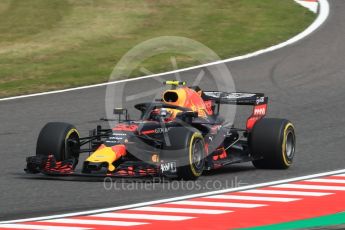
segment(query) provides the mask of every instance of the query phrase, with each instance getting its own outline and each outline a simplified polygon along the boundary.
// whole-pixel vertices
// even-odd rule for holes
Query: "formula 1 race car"
[[[161,98],[154,102],[136,104],[135,108],[141,111],[141,118],[137,120],[130,120],[126,109],[114,109],[114,113],[118,118],[115,126],[111,129],[104,129],[100,126],[90,132],[89,137],[80,137],[78,130],[72,124],[56,122],[46,124],[40,132],[37,143],[36,156],[28,157],[25,172],[30,173],[42,173],[48,175],[90,175],[118,177],[163,176],[187,180],[195,180],[206,170],[214,170],[230,164],[251,161],[256,168],[275,169],[287,169],[292,163],[295,152],[295,133],[293,124],[286,119],[270,118],[263,118],[266,114],[268,98],[260,93],[233,93],[214,91],[203,91],[198,86],[186,87],[185,82],[173,81],[166,81],[165,85],[170,85],[171,89],[164,91]],[[246,129],[235,128],[233,124],[228,124],[220,114],[220,107],[225,104],[234,105],[248,105],[253,106],[253,111],[246,123]],[[83,162],[81,171],[75,170],[81,153],[89,153],[87,159]]]

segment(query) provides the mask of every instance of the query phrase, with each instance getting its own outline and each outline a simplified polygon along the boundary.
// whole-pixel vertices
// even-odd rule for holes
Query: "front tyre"
[[[253,156],[257,159],[252,162],[256,168],[271,169],[286,169],[290,167],[293,161],[295,153],[296,142],[295,131],[293,124],[289,121],[285,119],[269,118],[264,118],[257,122],[254,127],[250,135],[250,146]]]
[[[186,159],[183,161],[188,163],[187,164],[179,167],[177,171],[177,174],[180,179],[187,180],[195,180],[202,175],[204,169],[205,161],[205,146],[203,138],[201,134],[197,132],[196,132],[190,137],[189,144],[185,150],[187,152],[185,153]]]
[[[76,165],[79,157],[80,145],[79,134],[76,128],[72,125],[67,123],[59,122],[50,122],[45,125],[42,129],[39,135],[37,142],[36,152],[36,156],[44,156],[53,155],[57,161],[74,160],[75,164],[74,165],[74,169]]]
[[[193,128],[181,127],[176,127],[169,130],[168,134],[171,144],[163,146],[163,154],[162,158],[166,163],[171,161],[176,162],[177,166],[176,172],[178,179],[187,180],[195,180],[202,175],[205,165],[205,146],[204,139],[201,133],[197,130]]]

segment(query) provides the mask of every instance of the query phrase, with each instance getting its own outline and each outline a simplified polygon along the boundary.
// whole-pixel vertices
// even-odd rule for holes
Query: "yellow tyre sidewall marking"
[[[67,140],[70,136],[71,134],[75,132],[76,134],[77,132],[78,138],[80,136],[78,131],[76,130],[78,129],[73,128],[69,130],[65,138],[65,141],[67,141]]]
[[[290,127],[291,128],[294,130],[294,127],[292,123],[289,123],[285,126],[283,135],[282,152],[283,160],[286,166],[290,166],[292,162],[287,159],[286,154],[286,149],[287,133],[288,135],[287,131]]]
[[[201,138],[203,141],[203,138],[201,134],[199,133],[194,133],[192,137],[191,138],[189,146],[189,155],[190,167],[193,174],[193,175],[197,177],[201,175],[203,173],[201,172],[197,172],[196,170],[193,166],[193,158],[192,160],[193,152],[193,142],[195,138]]]
[[[66,146],[67,140],[71,135],[71,134],[75,132],[78,136],[79,138],[80,136],[80,135],[78,131],[76,130],[78,129],[73,128],[71,129],[70,129],[66,135],[65,140],[65,152],[66,150]]]

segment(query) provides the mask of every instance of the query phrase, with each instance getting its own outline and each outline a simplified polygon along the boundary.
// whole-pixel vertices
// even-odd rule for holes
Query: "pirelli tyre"
[[[46,124],[41,130],[37,141],[36,154],[37,155],[45,156],[49,155],[53,155],[57,161],[71,160],[75,160],[74,168],[76,165],[79,157],[80,145],[79,134],[76,128],[72,125],[67,123],[59,122],[52,122]]]
[[[290,167],[293,161],[295,153],[296,143],[295,130],[293,124],[289,121],[285,119],[269,118],[264,118],[257,122],[253,128],[252,132],[250,134],[250,145],[251,151],[253,155],[257,160],[252,161],[253,165],[257,168],[270,169],[286,169]]]
[[[204,139],[201,133],[197,130],[193,128],[181,127],[176,127],[169,130],[168,135],[169,141],[169,145],[166,143],[163,149],[163,158],[165,162],[176,162],[176,172],[178,179],[185,180],[195,180],[202,175],[205,165],[205,146]]]

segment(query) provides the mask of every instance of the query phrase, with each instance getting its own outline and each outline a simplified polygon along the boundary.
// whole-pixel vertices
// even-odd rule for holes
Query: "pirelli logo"
[[[256,116],[264,116],[266,113],[267,105],[265,104],[263,105],[259,105],[254,107],[254,110],[253,115]]]

